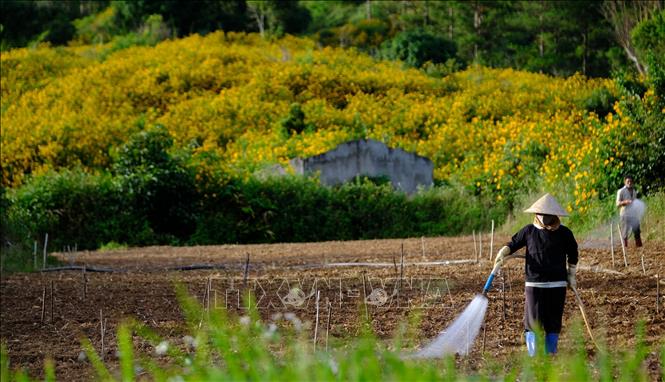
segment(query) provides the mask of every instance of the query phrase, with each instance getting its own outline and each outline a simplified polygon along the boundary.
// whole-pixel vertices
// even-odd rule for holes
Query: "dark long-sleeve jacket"
[[[525,274],[527,282],[540,282],[565,281],[567,277],[566,261],[571,264],[578,264],[578,248],[577,243],[571,230],[562,225],[555,231],[550,231],[546,229],[539,229],[530,223],[515,234],[507,245],[512,253],[526,246]]]

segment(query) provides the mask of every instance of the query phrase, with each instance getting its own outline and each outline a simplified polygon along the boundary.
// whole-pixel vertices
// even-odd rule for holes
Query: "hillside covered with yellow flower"
[[[65,168],[81,168],[90,173],[109,170],[115,150],[132,135],[151,125],[163,125],[174,140],[174,151],[185,153],[197,173],[222,173],[229,177],[245,178],[264,166],[322,153],[343,142],[359,138],[371,138],[430,158],[435,164],[435,179],[442,183],[454,183],[501,201],[543,186],[575,195],[567,207],[583,213],[589,199],[606,195],[618,185],[608,182],[622,172],[627,151],[638,137],[639,125],[623,114],[619,103],[604,112],[588,105],[601,94],[610,99],[618,97],[613,80],[589,79],[579,75],[563,78],[508,69],[471,68],[437,79],[417,69],[406,69],[398,62],[380,61],[352,50],[317,46],[309,39],[290,37],[268,42],[257,35],[216,32],[203,37],[196,35],[147,47],[133,47],[105,55],[105,45],[61,48],[18,49],[2,53],[2,184],[9,187],[20,186],[31,176]],[[301,129],[288,128],[300,114]],[[644,98],[655,97],[651,91]]]

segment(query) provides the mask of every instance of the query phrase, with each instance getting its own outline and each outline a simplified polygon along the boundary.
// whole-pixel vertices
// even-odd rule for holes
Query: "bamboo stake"
[[[647,275],[646,274],[644,259],[644,252],[642,251],[640,251],[641,263],[642,268],[643,272],[643,275]]]
[[[404,269],[404,245],[402,242],[401,249],[401,255],[400,274],[399,286],[399,290],[400,292],[402,288],[402,284]]]
[[[502,293],[501,291],[502,296],[502,300],[503,308],[502,306],[503,312],[503,320],[505,323],[506,319],[506,306],[505,287],[505,276],[504,272],[501,272],[502,280]]]
[[[655,275],[656,279],[656,301],[656,312],[658,315],[659,311],[660,300],[659,293],[659,275],[657,274]]]
[[[44,322],[45,310],[45,304],[46,290],[46,286],[43,286],[42,300],[41,313],[41,320],[42,324]]]
[[[478,233],[479,243],[479,256],[481,259],[483,255],[482,238],[482,233],[480,232]]]
[[[626,268],[628,266],[626,252],[624,242],[622,234],[621,236],[620,224],[617,224],[617,231],[618,229],[621,244],[623,256],[624,258],[624,264]]]
[[[250,256],[248,252],[247,255],[245,265],[243,283],[243,287],[245,288],[247,284],[249,266]]]
[[[396,262],[396,259],[394,255],[393,256],[393,261],[395,273],[397,276],[398,272],[397,266]]]
[[[425,259],[425,249],[424,240],[424,236],[421,236],[421,242],[422,254],[422,258]]]
[[[50,284],[50,289],[51,307],[50,312],[51,322],[54,322],[54,284],[53,279]]]
[[[100,309],[100,333],[101,339],[100,352],[100,356],[103,361],[104,359],[104,343],[105,331],[103,313],[103,309]]]
[[[82,269],[82,284],[83,296],[83,300],[86,300],[87,296],[87,281],[86,270],[86,266],[84,265]]]
[[[37,267],[37,242],[35,239],[33,249],[33,267],[36,271]]]
[[[207,294],[207,299],[206,297],[207,302],[206,305],[206,309],[208,312],[209,314],[210,310],[210,298],[212,283],[212,278],[210,277],[208,277]]]
[[[491,232],[490,251],[490,261],[492,261],[493,251],[494,233],[495,223],[493,219],[492,218],[491,225]]]
[[[319,313],[319,304],[320,292],[321,291],[317,290],[316,301],[316,310],[315,329],[313,343],[314,347],[314,351],[316,351],[317,342],[318,334]]]
[[[326,333],[325,348],[326,352],[328,351],[328,347],[329,331],[330,326],[331,310],[331,305],[330,301],[327,301],[328,314],[327,318]]]
[[[342,306],[343,297],[342,288],[341,277],[338,281],[339,300],[339,308],[343,307]]]
[[[48,240],[48,233],[46,233],[45,236],[45,238],[43,250],[43,261],[42,268],[45,269],[46,267],[47,250]]]
[[[451,309],[454,308],[454,301],[452,297],[452,295],[448,284],[447,277],[445,280],[446,287],[448,292],[449,298],[451,302]]]
[[[204,288],[204,292],[202,298],[202,306],[205,310],[206,303],[207,293],[208,284],[206,279],[206,283]]]
[[[483,332],[482,349],[482,353],[485,353],[486,334],[486,325],[483,321]]]
[[[479,257],[478,259],[478,254],[476,240],[475,230],[473,230],[472,233],[473,238],[473,242],[474,254],[476,263],[478,263]]]
[[[614,250],[613,231],[613,226],[612,228],[613,223],[610,223],[610,244],[612,263],[612,267],[615,267],[615,259]]]
[[[369,320],[369,317],[367,303],[367,295],[366,288],[365,275],[364,271],[362,276],[363,286],[363,290],[364,296],[363,303],[366,315],[366,319]],[[317,306],[317,312],[318,310],[318,304]]]

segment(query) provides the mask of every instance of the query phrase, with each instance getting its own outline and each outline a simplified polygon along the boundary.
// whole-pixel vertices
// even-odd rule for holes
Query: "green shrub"
[[[123,195],[128,198],[132,211],[154,231],[157,240],[161,242],[168,241],[176,242],[189,236],[193,232],[197,197],[196,187],[192,173],[186,168],[184,160],[171,154],[168,150],[173,146],[173,140],[166,129],[159,125],[134,134],[117,152],[114,167]]]
[[[119,186],[110,175],[93,175],[74,170],[57,173],[50,173],[34,178],[10,195],[11,205],[6,213],[10,225],[21,228],[22,234],[42,243],[45,234],[49,233],[49,248],[59,250],[66,246],[74,247],[75,245],[80,249],[95,249],[103,243],[113,240],[121,242],[129,242],[131,237],[139,235],[136,229],[140,224],[130,210],[120,192]]]
[[[605,88],[599,88],[594,90],[588,98],[583,102],[585,103],[581,106],[588,111],[596,113],[599,117],[605,117],[607,114],[612,112],[614,104],[617,100],[617,98],[609,89]]]
[[[388,59],[396,60],[400,60],[412,67],[420,67],[428,61],[436,64],[445,63],[450,59],[455,58],[457,49],[454,42],[438,36],[419,30],[409,31],[399,33],[391,40],[384,42],[381,46],[382,56]]]

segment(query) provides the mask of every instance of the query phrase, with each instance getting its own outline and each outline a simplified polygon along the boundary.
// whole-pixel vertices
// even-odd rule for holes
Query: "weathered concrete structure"
[[[297,158],[291,161],[291,165],[297,174],[310,174],[319,172],[322,184],[333,185],[351,180],[357,176],[368,176],[372,177],[385,176],[389,178],[393,186],[408,193],[414,193],[420,185],[426,187],[433,185],[433,164],[429,159],[397,148],[395,149],[387,147],[384,143],[370,139],[365,139],[343,143],[332,150],[320,155],[304,159]]]

